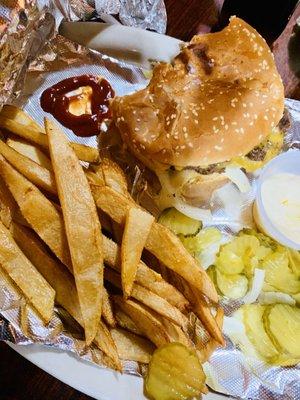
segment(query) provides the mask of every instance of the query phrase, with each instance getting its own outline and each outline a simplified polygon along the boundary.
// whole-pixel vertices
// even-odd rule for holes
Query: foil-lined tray
[[[30,1],[26,10],[14,18],[14,28],[0,37],[0,45],[7,53],[0,52],[0,61],[3,67],[0,74],[0,105],[9,102],[22,107],[39,123],[43,122],[44,113],[39,104],[39,97],[44,89],[65,78],[86,73],[103,76],[109,80],[118,95],[124,95],[135,91],[145,86],[147,81],[142,70],[83,47],[67,40],[55,32],[55,9],[47,8],[38,9]],[[246,357],[227,336],[225,348],[218,348],[204,366],[210,387],[219,392],[239,398],[258,399],[293,400],[300,399],[300,366],[291,368],[271,367],[258,360]],[[64,311],[57,307],[56,314],[48,325],[44,326],[18,291],[14,288],[9,280],[2,274],[0,268],[0,340],[7,340],[20,345],[27,345],[37,343],[73,352],[79,357],[109,368],[100,350],[92,346],[87,348],[82,338],[82,332]],[[238,195],[240,203],[239,211],[244,211],[232,216],[230,210],[218,203],[213,211],[215,225],[221,227],[224,233],[234,233],[244,226],[249,226],[251,219],[243,219],[249,210],[255,194],[255,177],[251,177],[252,191],[246,195]],[[300,102],[286,99],[286,104],[291,116],[292,126],[288,133],[285,150],[294,147],[298,148],[300,144]],[[97,147],[96,138],[79,138],[65,128],[66,134],[71,140]],[[124,362],[124,373],[140,375],[144,370],[137,363]],[[240,305],[235,302],[224,304],[226,313],[225,324],[225,331],[230,335],[227,322],[230,315]]]

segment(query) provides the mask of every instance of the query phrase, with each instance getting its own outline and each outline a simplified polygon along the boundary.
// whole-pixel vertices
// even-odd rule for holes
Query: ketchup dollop
[[[103,120],[111,117],[109,106],[109,100],[114,97],[114,91],[108,81],[92,75],[82,75],[65,79],[52,86],[44,91],[40,99],[40,103],[43,110],[50,113],[64,126],[70,129],[78,136],[92,136],[100,133],[100,125]],[[68,97],[67,94],[75,90],[87,86],[91,87],[92,91],[91,96],[91,114],[85,114],[77,115],[73,114],[69,111],[70,105],[69,103],[81,95],[77,95]]]

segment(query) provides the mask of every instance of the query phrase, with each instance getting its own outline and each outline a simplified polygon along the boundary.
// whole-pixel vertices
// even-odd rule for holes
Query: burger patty
[[[274,144],[267,138],[267,139],[258,146],[257,146],[246,155],[245,155],[249,160],[254,161],[264,161],[268,151]],[[225,171],[225,168],[228,162],[223,162],[225,163],[220,163],[212,164],[206,167],[198,167],[188,166],[183,169],[188,170],[193,170],[198,173],[202,175],[208,175],[214,173],[221,173]],[[280,121],[278,125],[279,130],[284,134],[287,132],[290,127],[290,117],[287,109],[285,109],[283,116]]]

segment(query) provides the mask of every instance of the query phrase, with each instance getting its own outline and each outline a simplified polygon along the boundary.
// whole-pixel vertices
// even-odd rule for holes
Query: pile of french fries
[[[7,105],[0,111],[0,126],[3,140],[0,140],[0,270],[18,289],[43,322],[47,325],[53,316],[55,303],[61,307],[82,326],[87,345],[93,343],[103,352],[107,365],[121,371],[123,360],[133,360],[147,365],[155,348],[170,342],[179,342],[190,348],[195,349],[201,362],[206,361],[217,346],[223,344],[222,329],[223,313],[218,304],[218,297],[213,284],[206,273],[186,250],[176,236],[169,230],[155,221],[152,215],[135,203],[129,193],[126,178],[118,166],[108,159],[100,160],[97,149],[69,142],[64,134],[52,120],[45,119],[45,129],[41,128],[31,117],[16,107]],[[89,167],[84,166],[82,161],[89,162]]]

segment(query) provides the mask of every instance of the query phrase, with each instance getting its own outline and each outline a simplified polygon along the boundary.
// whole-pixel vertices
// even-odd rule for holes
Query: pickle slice
[[[220,271],[216,270],[216,282],[219,289],[223,295],[229,298],[233,299],[237,299],[243,297],[247,293],[248,287],[248,279],[244,275],[240,274],[230,275],[222,274]]]
[[[164,345],[155,351],[151,359],[147,376],[145,382],[145,391],[147,396],[153,400],[184,400],[199,396],[204,387],[206,378],[199,360],[195,351],[179,343],[173,343]]]
[[[290,267],[295,275],[299,280],[300,276],[300,252],[292,249],[288,249],[289,261],[289,263]]]
[[[167,227],[177,235],[189,236],[193,236],[197,234],[202,227],[202,222],[191,218],[181,213],[174,208],[169,208],[164,210],[160,216],[158,222]]]
[[[280,353],[283,353],[293,359],[300,359],[300,309],[289,305],[282,304],[278,304],[271,307],[267,307],[264,313],[263,320],[267,331],[276,348],[277,348]]]
[[[276,348],[268,335],[265,330],[263,322],[263,317],[266,307],[267,306],[255,305],[246,305],[242,307],[243,311],[243,320],[248,338],[252,343],[258,353],[265,361],[270,362],[275,358],[279,356],[279,354]]]
[[[250,268],[250,271],[254,272],[254,268],[258,267],[258,262],[260,258],[264,256],[267,252],[261,250],[259,241],[256,237],[251,235],[244,234],[237,237],[229,243],[223,246],[217,259],[216,265],[220,271],[226,274],[237,274],[243,272],[245,268]],[[254,258],[258,259],[253,263]],[[251,272],[247,274],[251,276]]]
[[[300,292],[300,281],[292,271],[289,267],[289,262],[288,253],[285,251],[276,251],[265,258],[262,263],[262,266],[265,270],[265,284],[271,286],[275,288],[275,290],[290,294],[295,294]],[[266,287],[263,288],[266,290]]]
[[[215,243],[219,244],[222,238],[221,232],[218,229],[214,228],[205,228],[201,230],[200,231],[200,232],[195,235],[191,237],[181,237],[182,242],[188,251],[189,250],[192,254],[196,254],[199,253],[203,251],[208,247]]]

